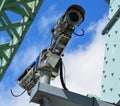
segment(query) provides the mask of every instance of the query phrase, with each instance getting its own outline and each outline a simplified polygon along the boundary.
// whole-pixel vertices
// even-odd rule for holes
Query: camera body
[[[71,35],[75,28],[75,27],[80,25],[84,20],[85,12],[83,8],[81,6],[77,5],[73,5],[69,7],[66,11],[64,15],[58,20],[56,26],[52,29],[51,33],[52,31],[52,35],[54,39],[58,39],[56,38],[63,33],[67,35]]]

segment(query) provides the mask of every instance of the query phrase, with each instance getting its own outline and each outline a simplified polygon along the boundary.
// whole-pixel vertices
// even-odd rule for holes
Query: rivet
[[[114,48],[115,47],[118,45],[114,44]]]
[[[117,95],[120,97],[120,94]]]
[[[105,90],[103,90],[103,93],[105,93]]]
[[[109,47],[107,47],[107,50],[109,50]]]
[[[110,34],[108,34],[108,37],[110,37]]]
[[[103,70],[103,75],[105,72],[105,70]]]
[[[107,64],[108,62],[109,61],[104,62]]]
[[[114,90],[112,89],[114,88],[110,88],[110,91]]]
[[[115,34],[119,33],[117,32],[119,31],[115,31]]]
[[[106,46],[108,46],[107,42],[105,45]]]
[[[115,59],[115,58],[112,59],[114,63]]]
[[[106,76],[108,75],[104,75],[104,78],[108,77]]]
[[[111,13],[113,10],[114,9],[111,9]]]
[[[111,76],[114,76],[114,73],[111,73]]]
[[[104,57],[104,60],[106,60],[106,57]]]
[[[102,88],[104,88],[104,85],[101,85]]]

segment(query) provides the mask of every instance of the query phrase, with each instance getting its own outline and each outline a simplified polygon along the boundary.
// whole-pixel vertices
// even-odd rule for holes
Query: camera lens
[[[74,22],[77,22],[79,19],[78,13],[77,15],[75,12],[71,12],[69,15],[70,20]]]

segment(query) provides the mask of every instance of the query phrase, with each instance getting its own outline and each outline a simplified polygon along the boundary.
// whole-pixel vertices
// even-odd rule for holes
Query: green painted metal
[[[110,0],[109,16],[107,17],[109,17],[109,21],[107,25],[103,31],[103,34],[106,34],[106,40],[105,49],[104,66],[103,73],[102,90],[101,99],[109,102],[117,103],[120,99],[120,0]]]
[[[0,32],[6,32],[4,36],[8,36],[10,39],[11,40],[5,43],[5,42],[2,44],[0,44],[0,80],[2,79],[11,62],[17,51],[25,36],[33,21],[39,9],[40,8],[43,1],[44,0],[0,0]],[[11,17],[12,15],[12,19]]]

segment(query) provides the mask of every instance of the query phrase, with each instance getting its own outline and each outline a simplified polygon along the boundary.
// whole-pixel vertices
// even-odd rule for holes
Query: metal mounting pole
[[[42,83],[46,84],[50,84],[51,76],[51,71],[44,69],[40,71],[40,77],[39,81]]]
[[[47,98],[43,97],[42,102],[41,101],[40,106],[50,106],[49,100]]]
[[[42,83],[46,84],[50,84],[51,76],[51,71],[46,69],[42,69],[44,70],[41,70],[40,75],[40,80],[39,78],[40,85]],[[40,101],[40,106],[50,106],[49,100],[45,97],[44,98],[43,96],[42,101]]]

